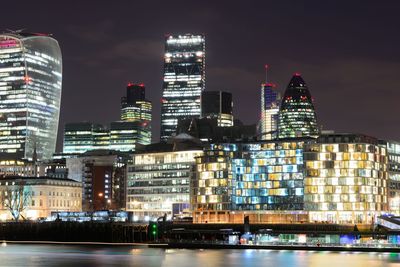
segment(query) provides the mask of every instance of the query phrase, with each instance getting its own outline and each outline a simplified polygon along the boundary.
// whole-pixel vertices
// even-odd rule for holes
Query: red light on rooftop
[[[131,82],[128,82],[127,85],[129,87],[135,85]]]
[[[144,83],[140,83],[139,85],[138,83],[138,86],[143,87],[145,86]]]
[[[276,86],[276,84],[272,83],[268,83],[264,85],[270,87],[275,88]]]
[[[296,72],[295,71],[294,76],[300,76],[302,75],[298,72]]]
[[[31,82],[31,78],[29,76],[25,76],[24,79],[25,84],[29,84]]]

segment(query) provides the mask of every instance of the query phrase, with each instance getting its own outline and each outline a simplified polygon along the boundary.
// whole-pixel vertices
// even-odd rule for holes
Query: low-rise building
[[[176,215],[190,214],[190,178],[195,161],[195,157],[199,156],[203,153],[201,145],[193,138],[187,135],[179,135],[170,143],[164,143],[154,144],[143,147],[141,151],[137,151],[133,156],[133,163],[128,165],[127,184],[127,211],[132,211],[134,220],[140,221],[153,220],[166,214],[170,218]]]
[[[354,134],[332,134],[328,135],[322,135],[318,138],[316,143],[306,146],[304,154],[306,172],[304,180],[304,194],[305,210],[309,212],[310,221],[341,223],[372,223],[378,215],[388,212],[388,192],[387,188],[388,176],[387,166],[388,162],[387,149],[379,145],[377,139],[369,136]]]
[[[192,190],[193,194],[192,199],[194,222],[199,223],[210,222],[243,223],[244,217],[249,216],[251,223],[292,222],[308,220],[303,208],[303,181],[304,177],[303,156],[304,145],[314,140],[309,138],[279,140],[254,142],[247,142],[232,144],[212,144],[205,152],[204,156],[198,158],[192,181],[193,186]]]
[[[47,217],[51,217],[51,212],[62,211],[82,211],[82,183],[68,179],[61,179],[46,177],[29,177],[11,176],[0,179],[0,220],[15,220],[16,213],[21,213],[20,219],[34,219]],[[12,214],[14,211],[14,217]]]

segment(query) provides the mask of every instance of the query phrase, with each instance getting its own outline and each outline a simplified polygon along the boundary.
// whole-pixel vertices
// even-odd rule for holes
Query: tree
[[[18,182],[14,182],[10,185],[5,185],[5,189],[2,194],[0,199],[3,206],[5,208],[9,211],[16,222],[21,218],[25,219],[22,213],[30,204],[31,198],[31,192],[28,186],[25,185],[26,182],[20,181]]]

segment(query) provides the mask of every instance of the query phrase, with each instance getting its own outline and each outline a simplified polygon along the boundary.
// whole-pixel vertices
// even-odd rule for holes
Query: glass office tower
[[[279,115],[278,132],[279,130],[279,138],[307,136],[318,136],[318,129],[315,111],[313,104],[313,100],[307,86],[302,78],[297,72],[292,78],[284,94],[281,104]]]
[[[109,130],[103,127],[102,125],[89,122],[81,122],[79,123],[68,123],[65,125],[64,132],[63,153],[68,154],[80,154],[90,150],[99,149],[109,149],[109,141],[110,137]]]
[[[127,88],[127,92],[126,96],[121,98],[121,121],[140,121],[147,124],[150,126],[151,121],[152,117],[152,103],[145,98],[145,87],[143,83],[138,84],[132,83],[128,83]],[[149,127],[149,132],[151,130]]]
[[[132,83],[128,83],[126,96],[121,98],[121,120],[126,126],[131,125],[136,129],[137,127],[137,136],[135,136],[133,141],[142,145],[146,145],[151,143],[151,131],[152,109],[152,103],[145,98],[145,87],[143,83],[138,84]]]
[[[262,140],[270,140],[277,137],[278,122],[279,116],[280,95],[276,88],[275,84],[269,83],[263,83],[261,86],[261,124],[260,135]]]
[[[160,137],[163,142],[175,133],[179,119],[188,118],[199,118],[201,114],[201,102],[200,104],[201,93],[205,87],[205,39],[203,35],[184,34],[186,35],[170,35],[166,37],[164,64],[164,77],[161,112],[161,132]]]
[[[62,60],[60,48],[57,41],[49,35],[44,34],[18,33],[5,33],[0,35],[0,153],[3,157],[32,159],[32,155],[35,149],[39,160],[44,159],[49,159],[55,151],[60,108],[62,81]]]

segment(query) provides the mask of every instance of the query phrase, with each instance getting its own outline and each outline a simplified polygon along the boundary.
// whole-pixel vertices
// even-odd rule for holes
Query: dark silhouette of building
[[[217,119],[218,126],[224,127],[228,127],[233,126],[233,109],[232,94],[228,92],[218,91],[203,91],[201,99],[201,109],[202,117],[204,118]]]

